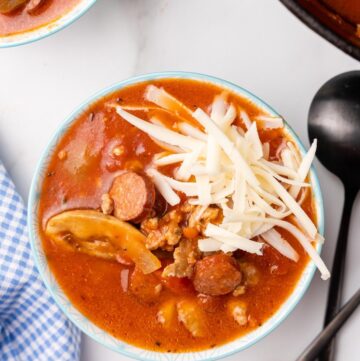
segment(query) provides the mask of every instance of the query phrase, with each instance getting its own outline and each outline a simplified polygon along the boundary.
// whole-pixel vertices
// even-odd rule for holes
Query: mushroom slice
[[[89,255],[110,260],[117,260],[117,255],[118,257],[119,252],[109,241],[105,240],[83,240],[77,239],[79,240],[74,240],[73,236],[68,234],[62,240],[64,246],[73,249],[71,250],[76,250]]]
[[[145,275],[161,268],[161,263],[158,258],[149,251],[145,246],[145,236],[139,231],[127,222],[123,222],[112,216],[106,215],[100,212],[92,210],[74,210],[61,213],[53,217],[48,221],[45,232],[46,235],[57,243],[70,248],[79,250],[89,254],[94,254],[104,258],[111,258],[120,251],[131,259]],[[108,242],[107,246],[104,245]]]

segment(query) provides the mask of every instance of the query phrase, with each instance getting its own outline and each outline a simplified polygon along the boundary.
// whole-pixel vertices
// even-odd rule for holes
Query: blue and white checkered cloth
[[[51,298],[41,279],[33,261],[29,241],[27,236],[26,219],[26,210],[21,199],[1,162],[0,163],[0,361],[75,361],[79,359],[80,349],[80,332],[63,314]]]

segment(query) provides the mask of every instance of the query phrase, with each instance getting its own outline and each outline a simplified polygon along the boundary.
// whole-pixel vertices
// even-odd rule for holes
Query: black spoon
[[[295,361],[312,361],[316,358],[319,353],[334,336],[341,327],[360,304],[360,288],[346,304],[341,309],[334,318],[326,327],[312,342],[302,354]]]
[[[360,71],[351,71],[334,77],[322,86],[313,99],[308,116],[308,130],[310,140],[318,139],[317,157],[326,168],[339,177],[345,187],[345,200],[341,223],[333,264],[325,318],[325,326],[333,319],[340,307],[341,301],[348,233],[352,207],[360,186]],[[334,339],[320,356],[320,361],[334,361]]]

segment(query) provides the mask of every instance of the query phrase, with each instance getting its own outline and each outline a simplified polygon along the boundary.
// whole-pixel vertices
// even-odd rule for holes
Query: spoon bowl
[[[319,140],[318,144],[317,155],[322,164],[329,170],[336,175],[344,182],[349,182],[355,185],[360,185],[360,165],[360,71],[353,71],[336,76],[323,85],[316,94],[310,108],[309,117],[309,136],[312,141],[315,137]]]
[[[313,99],[308,116],[308,130],[310,140],[318,139],[317,155],[322,164],[330,171],[339,177],[345,187],[345,200],[341,223],[333,264],[325,318],[325,326],[330,323],[340,308],[344,275],[348,232],[351,216],[352,207],[360,186],[360,71],[351,71],[334,77],[322,86]],[[320,356],[320,361],[329,361],[334,360],[334,340]]]

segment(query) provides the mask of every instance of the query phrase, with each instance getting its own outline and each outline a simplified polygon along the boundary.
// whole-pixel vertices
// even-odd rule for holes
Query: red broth
[[[78,4],[80,0],[48,0],[40,10],[34,14],[29,14],[23,7],[10,14],[0,14],[0,36],[6,36],[26,32],[54,22],[61,17],[66,14]]]
[[[360,24],[360,1],[358,0],[322,0],[322,3],[323,2],[334,11],[342,16],[349,21],[354,23],[356,24]]]
[[[309,259],[297,241],[287,232],[279,230],[301,256],[296,264],[267,246],[262,257],[242,252],[242,261],[253,264],[259,272],[259,282],[240,297],[248,306],[249,320],[247,326],[239,326],[229,314],[225,304],[236,298],[231,294],[211,298],[209,302],[202,300],[184,282],[176,282],[166,286],[154,302],[143,302],[129,292],[122,289],[121,280],[125,273],[133,273],[133,268],[113,261],[109,261],[73,251],[66,251],[42,233],[43,245],[50,268],[64,291],[76,308],[97,325],[117,338],[142,348],[165,352],[181,352],[208,349],[224,344],[259,327],[275,313],[293,291]],[[108,191],[114,172],[131,167],[145,167],[161,148],[146,135],[120,118],[106,103],[117,102],[126,105],[147,105],[143,96],[147,83],[140,83],[120,90],[92,104],[72,125],[65,133],[56,148],[47,170],[47,175],[43,183],[38,218],[44,228],[49,217],[74,208],[99,209],[102,194]],[[180,322],[176,322],[167,330],[156,320],[160,304],[180,298],[194,300],[200,304],[204,312],[205,334],[201,337],[193,337]],[[199,107],[207,109],[216,94],[222,91],[219,87],[199,81],[172,79],[155,80],[151,83],[163,87],[192,109]],[[232,101],[244,108],[251,117],[262,112],[254,104],[239,96],[231,94]],[[269,140],[273,152],[285,135],[279,130],[261,132],[262,141]],[[122,144],[126,150],[122,160],[115,163],[108,153],[117,144]],[[311,191],[302,206],[315,222],[315,214]],[[85,164],[77,158],[76,154],[86,154]],[[68,157],[60,161],[59,153],[66,150]],[[146,113],[139,112],[139,116],[146,118]]]

